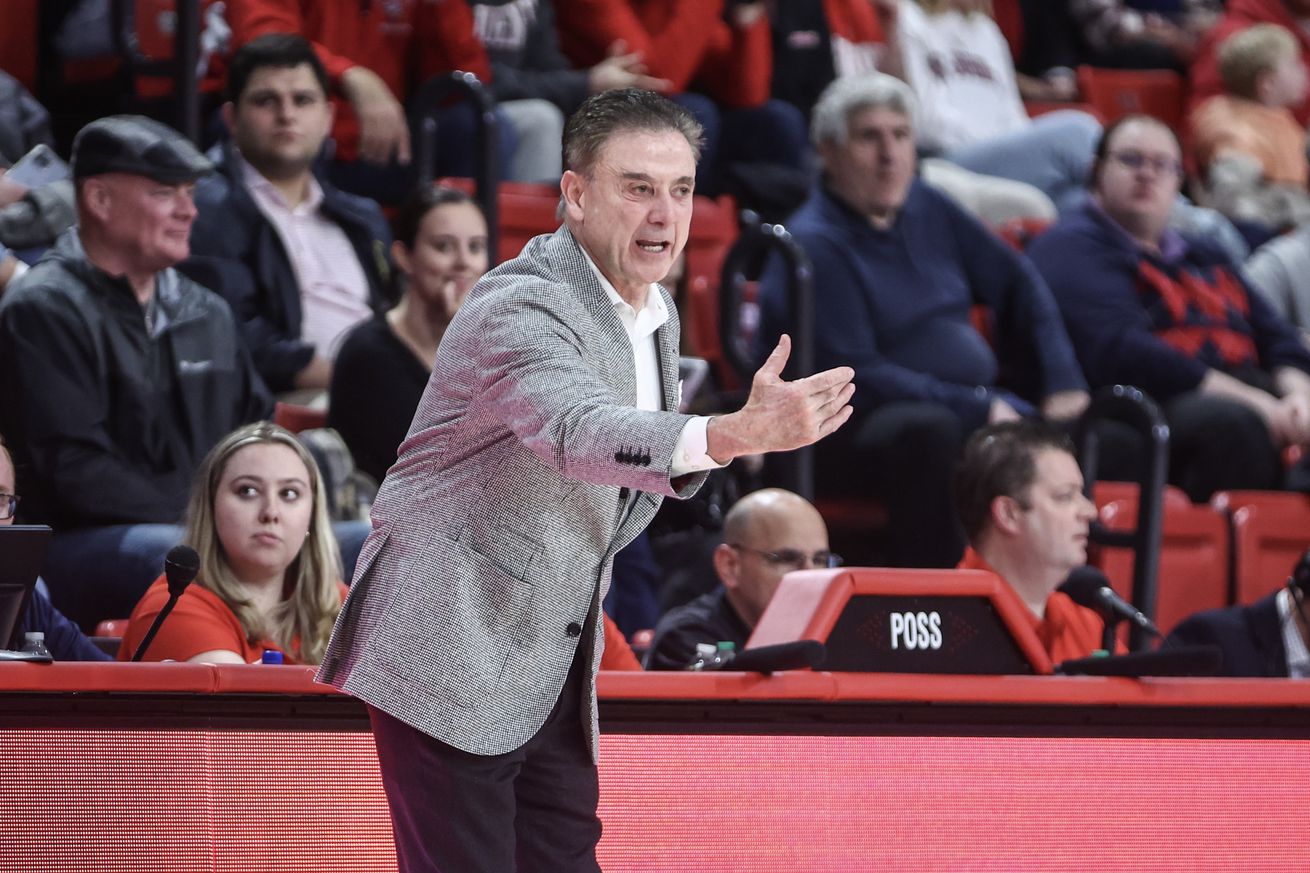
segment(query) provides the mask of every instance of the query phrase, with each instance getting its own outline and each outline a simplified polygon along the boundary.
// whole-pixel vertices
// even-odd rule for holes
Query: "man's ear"
[[[715,550],[712,557],[716,574],[726,589],[736,589],[738,582],[738,572],[740,556],[736,550],[726,544],[719,544]]]
[[[1021,518],[1024,511],[1019,501],[1009,496],[999,496],[994,498],[989,508],[989,514],[993,527],[999,531],[1012,535],[1018,533],[1021,523]]]
[[[561,180],[561,193],[564,205],[565,216],[576,223],[582,221],[585,211],[586,178],[572,170],[565,170]]]
[[[112,192],[102,179],[91,177],[83,181],[81,187],[81,206],[100,222],[107,222],[112,202]]]

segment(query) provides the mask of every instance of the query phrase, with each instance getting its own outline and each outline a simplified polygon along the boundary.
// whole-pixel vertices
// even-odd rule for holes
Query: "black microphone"
[[[727,662],[714,668],[718,670],[769,673],[785,670],[811,668],[819,666],[826,659],[826,649],[823,643],[813,640],[794,641],[745,649]]]
[[[1122,620],[1126,620],[1154,635],[1159,636],[1161,632],[1152,620],[1118,595],[1111,587],[1108,579],[1098,568],[1083,566],[1074,569],[1058,590],[1068,596],[1077,604],[1097,611],[1108,624]]]
[[[199,570],[200,560],[198,553],[189,546],[180,543],[169,551],[164,562],[164,569],[169,595],[168,600],[156,617],[131,658],[131,662],[139,662],[165,620],[184,591],[195,578]]]

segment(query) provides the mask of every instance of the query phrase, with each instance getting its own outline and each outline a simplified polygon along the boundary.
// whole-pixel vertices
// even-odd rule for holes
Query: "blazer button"
[[[625,501],[629,498],[630,490],[627,486],[620,488],[619,495],[619,500]]]
[[[579,637],[582,632],[582,626],[576,622],[570,622],[566,628],[566,633],[571,637]]]

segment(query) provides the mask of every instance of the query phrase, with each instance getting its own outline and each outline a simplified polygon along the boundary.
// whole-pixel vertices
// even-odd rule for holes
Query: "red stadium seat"
[[[1084,99],[1094,107],[1105,123],[1109,124],[1126,115],[1139,114],[1151,115],[1163,121],[1176,131],[1181,129],[1186,105],[1186,82],[1182,75],[1171,70],[1122,70],[1080,66],[1077,71],[1078,85]]]
[[[1182,619],[1200,610],[1224,606],[1228,603],[1230,550],[1228,527],[1224,517],[1209,506],[1192,504],[1180,489],[1168,485],[1165,493],[1155,621],[1166,634]],[[1093,492],[1108,498],[1103,504],[1097,499],[1101,523],[1113,530],[1130,531],[1137,522],[1137,488],[1127,483],[1098,483]],[[1093,551],[1090,562],[1105,572],[1115,590],[1126,599],[1132,599],[1133,554],[1130,549],[1098,546]]]
[[[38,25],[39,15],[38,0],[9,0],[5,5],[4,25],[0,29],[0,68],[11,75],[30,91],[36,91],[38,56]]]
[[[279,425],[294,433],[311,429],[325,427],[327,423],[327,414],[326,410],[290,403],[278,402],[275,407],[274,422]]]
[[[1310,496],[1284,492],[1232,491],[1217,493],[1212,499],[1213,507],[1231,519],[1233,537],[1234,569],[1233,602],[1249,604],[1283,586],[1295,565],[1310,543]]]

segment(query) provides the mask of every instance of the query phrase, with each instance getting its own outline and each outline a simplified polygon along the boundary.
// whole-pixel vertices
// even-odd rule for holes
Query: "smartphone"
[[[70,167],[52,150],[44,144],[38,144],[9,168],[5,175],[7,179],[31,189],[38,188],[53,182],[69,178],[71,174]]]

